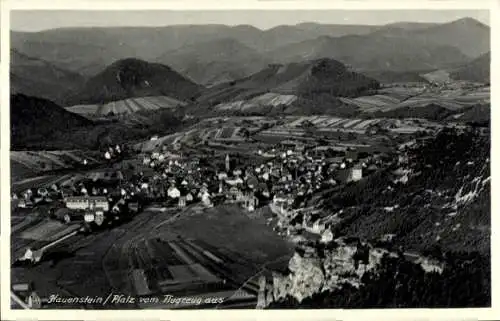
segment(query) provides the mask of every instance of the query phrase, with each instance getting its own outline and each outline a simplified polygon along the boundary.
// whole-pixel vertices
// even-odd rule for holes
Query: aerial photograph
[[[491,308],[490,23],[488,10],[414,10],[329,10],[93,11],[19,10],[10,12],[10,309],[272,309]]]

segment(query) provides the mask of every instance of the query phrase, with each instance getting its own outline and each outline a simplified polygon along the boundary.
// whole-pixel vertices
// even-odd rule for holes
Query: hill
[[[267,93],[275,93],[283,95],[293,95],[303,99],[316,100],[326,96],[332,98],[338,96],[355,96],[379,87],[378,82],[361,74],[350,71],[340,62],[330,59],[319,59],[304,62],[285,64],[274,64],[246,78],[216,86],[205,91],[197,101],[212,105],[226,102],[245,100]]]
[[[447,23],[438,25],[428,28],[412,31],[409,35],[412,39],[434,44],[452,46],[459,49],[463,53],[472,58],[475,58],[490,51],[490,28],[486,25],[472,18],[464,18]]]
[[[418,118],[432,120],[437,121],[441,121],[447,118],[452,115],[457,113],[440,105],[436,103],[432,103],[419,107],[401,107],[397,108],[387,111],[383,111],[375,112],[374,116],[378,118],[395,118],[399,119],[406,118]]]
[[[72,149],[99,150],[110,145],[126,143],[136,140],[143,140],[156,134],[166,135],[190,125],[189,120],[185,121],[168,108],[153,110],[142,109],[134,113],[111,116],[104,120],[97,118],[93,121],[76,113],[70,112],[50,101],[40,98],[17,94],[11,96],[11,150],[68,150]]]
[[[483,126],[487,126],[491,124],[491,110],[490,105],[486,105],[480,104],[481,105],[474,106],[469,108],[462,113],[449,120],[468,123],[481,125]]]
[[[416,71],[433,69],[465,62],[469,59],[455,47],[417,41],[405,34],[398,36],[390,36],[374,34],[368,35],[352,35],[334,38],[334,37],[325,36],[281,47],[274,51],[268,53],[268,57],[274,61],[282,63],[322,58],[332,58],[349,65],[358,70],[366,71],[371,70],[406,71]]]
[[[362,72],[366,75],[377,80],[378,81],[385,84],[400,83],[429,83],[426,79],[419,74],[422,72],[416,71],[400,71],[378,70],[373,70],[369,71]]]
[[[281,25],[264,31],[247,25],[230,26],[213,24],[205,25],[177,25],[162,27],[123,27],[61,28],[36,32],[11,32],[11,47],[26,55],[44,60],[61,68],[79,73],[85,76],[92,76],[100,72],[115,61],[129,57],[135,57],[142,60],[153,61],[167,52],[177,50],[184,47],[224,39],[232,39],[261,53],[271,52],[284,46],[315,39],[322,36],[339,37],[358,35],[359,36],[371,36],[392,38],[396,35],[411,41],[415,41],[425,46],[429,44],[455,46],[473,58],[489,50],[489,28],[472,19],[467,19],[445,24],[429,24],[402,22],[381,26],[302,23],[293,26]],[[328,57],[339,59],[343,57],[328,55]],[[404,48],[392,46],[399,50]],[[322,56],[309,58],[324,58]]]
[[[187,45],[228,37],[236,39],[257,39],[261,31],[252,27],[237,26],[233,27],[223,25],[211,24],[209,25],[177,25],[162,27],[88,27],[60,28],[35,32],[11,32],[11,47],[15,48],[21,52],[33,57],[37,57],[63,68],[81,73],[87,76],[92,76],[103,70],[115,61],[129,57],[135,57],[139,59],[151,61],[168,51],[177,49]]]
[[[386,170],[375,174],[357,183],[349,185],[338,191],[324,195],[325,206],[334,212],[336,207],[349,207],[342,215],[342,223],[336,227],[338,233],[360,237],[364,239],[376,240],[387,234],[395,234],[394,242],[408,250],[421,252],[438,247],[443,251],[460,252],[479,252],[488,256],[490,245],[490,139],[488,135],[481,134],[479,130],[470,129],[464,132],[452,129],[445,129],[434,138],[403,150],[398,161]]]
[[[157,58],[157,62],[168,65],[198,83],[206,85],[211,85],[238,79],[243,78],[262,69],[267,65],[266,61],[258,51],[240,43],[239,41],[229,38],[225,38],[206,42],[203,42],[187,45],[173,51],[169,51]]]
[[[323,35],[341,36],[348,34],[366,34],[374,30],[375,26],[343,25],[327,25],[306,23],[293,26],[280,26],[267,30],[261,30],[249,25],[226,26],[217,24],[195,25],[177,25],[161,27],[102,27],[60,28],[36,32],[11,32],[11,47],[29,56],[39,58],[65,69],[81,73],[86,76],[92,76],[103,70],[107,66],[117,60],[132,57],[152,61],[167,52],[194,44],[230,38],[238,41],[245,45],[262,52],[275,49],[280,46],[313,38]]]
[[[130,98],[150,96],[168,96],[180,100],[189,100],[194,98],[198,94],[201,87],[176,72],[169,67],[161,64],[151,63],[137,59],[129,58],[117,61],[109,66],[103,71],[87,81],[81,91],[68,98],[68,105],[87,104],[100,104]]]
[[[81,127],[93,125],[91,121],[83,117],[67,111],[63,108],[52,102],[41,98],[31,97],[21,94],[11,95],[10,109],[11,125],[11,147],[14,149],[27,143],[35,141],[42,142],[51,138],[52,136],[61,135]]]
[[[65,96],[78,89],[84,84],[85,78],[77,73],[63,69],[43,60],[27,56],[15,50],[11,50],[10,78],[11,94],[17,93],[44,98],[60,104],[64,103]]]
[[[489,83],[490,81],[491,55],[490,51],[489,53],[484,54],[468,63],[450,72],[450,77],[456,80],[464,80],[478,82]]]

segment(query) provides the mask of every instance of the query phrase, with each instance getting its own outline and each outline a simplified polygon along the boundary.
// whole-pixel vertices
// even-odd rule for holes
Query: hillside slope
[[[193,25],[176,25],[161,27],[102,27],[60,28],[36,32],[11,32],[11,47],[29,56],[42,59],[65,69],[78,72],[86,76],[92,76],[103,70],[108,65],[117,60],[132,57],[152,61],[166,52],[194,44],[228,38],[235,39],[245,45],[262,52],[275,49],[280,46],[313,38],[323,35],[340,36],[351,34],[366,34],[374,30],[375,26],[351,25],[329,25],[305,23],[294,26],[279,26],[266,30],[261,30],[252,26],[246,25],[229,26],[217,24]]]
[[[472,18],[463,18],[447,23],[438,25],[424,29],[412,31],[409,36],[414,40],[417,39],[424,42],[442,45],[452,46],[459,49],[462,52],[472,58],[475,58],[490,51],[490,28],[486,25]]]
[[[84,83],[85,79],[80,74],[59,68],[52,64],[40,59],[29,57],[15,50],[11,50],[10,79],[11,94],[21,93],[30,96],[34,96],[51,100],[59,104],[63,104],[66,96],[72,92],[78,90]]]
[[[337,232],[370,240],[376,240],[387,234],[395,234],[395,244],[400,245],[409,250],[421,252],[438,247],[443,251],[464,252],[478,252],[488,255],[490,247],[490,140],[488,135],[481,134],[478,130],[470,129],[462,133],[452,129],[446,129],[426,143],[419,143],[402,152],[401,157],[387,170],[376,174],[336,192],[324,196],[326,206],[333,209],[339,206],[347,208],[342,215],[342,223],[336,227]]]
[[[349,65],[358,70],[416,71],[437,68],[467,61],[468,57],[463,54],[455,47],[420,42],[404,34],[400,36],[390,36],[371,34],[366,36],[352,35],[336,38],[325,36],[281,47],[274,51],[268,53],[269,58],[281,63],[322,58],[332,58]]]
[[[105,120],[100,119],[93,121],[75,113],[70,112],[48,100],[17,94],[11,96],[11,150],[56,150],[85,149],[98,150],[116,144],[126,144],[136,140],[144,140],[156,134],[166,135],[181,129],[187,124],[168,108],[156,110],[142,110],[129,114],[117,115]]]
[[[217,40],[187,45],[175,50],[167,52],[157,58],[157,62],[168,65],[198,83],[206,85],[211,85],[219,83],[243,78],[258,71],[266,66],[267,62],[259,52],[231,38],[226,38]]]
[[[364,71],[363,73],[368,76],[375,79],[380,82],[385,84],[400,83],[428,83],[428,81],[419,74],[422,72],[416,71],[402,71],[378,70],[373,70],[371,71]]]
[[[379,86],[378,82],[361,74],[350,71],[340,62],[330,59],[319,59],[299,63],[281,64],[270,65],[266,68],[246,78],[216,86],[205,91],[198,101],[214,104],[238,100],[243,100],[269,92],[287,95],[293,95],[304,98],[315,99],[323,95],[331,97],[356,95]]]
[[[489,52],[484,54],[461,67],[458,68],[450,72],[450,78],[457,80],[464,80],[477,82],[490,83],[491,53]]]
[[[81,91],[68,98],[68,105],[87,104],[100,104],[129,98],[151,96],[167,96],[181,100],[189,100],[193,98],[198,94],[201,87],[176,72],[169,67],[161,64],[151,63],[137,59],[131,58],[117,61],[106,68],[105,70],[88,80]]]
[[[309,23],[301,23],[293,26],[281,25],[264,31],[249,25],[228,26],[219,24],[195,25],[177,25],[161,27],[121,27],[61,28],[36,32],[11,32],[11,47],[26,55],[44,60],[61,68],[79,73],[87,77],[95,75],[117,60],[133,57],[149,61],[153,61],[164,53],[188,46],[223,39],[233,39],[261,53],[274,51],[279,48],[324,36],[339,37],[356,35],[361,36],[398,36],[416,42],[426,44],[455,46],[469,56],[474,58],[489,50],[489,28],[472,19],[463,19],[451,23],[441,24],[432,24],[401,22],[381,26],[367,25],[344,25]],[[330,55],[328,57],[340,59],[341,57]]]
[[[41,98],[31,97],[21,94],[11,95],[10,107],[11,127],[11,145],[13,149],[24,144],[35,141],[40,142],[47,140],[54,135],[62,135],[78,128],[92,125],[92,122],[85,118],[67,111],[63,108],[50,101]]]

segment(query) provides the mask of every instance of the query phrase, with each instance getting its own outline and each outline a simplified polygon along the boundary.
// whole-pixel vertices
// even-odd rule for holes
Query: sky
[[[432,22],[443,23],[466,17],[474,18],[488,25],[490,20],[489,11],[485,10],[352,10],[273,10],[261,11],[257,10],[179,11],[166,10],[158,11],[95,11],[69,10],[63,11],[45,10],[31,11],[11,11],[11,29],[18,31],[38,31],[63,27],[93,27],[126,26],[161,26],[181,24],[215,24],[236,25],[245,24],[252,25],[260,29],[268,29],[278,25],[292,25],[303,22],[312,22],[328,24],[354,24],[377,25],[403,21],[408,22]]]

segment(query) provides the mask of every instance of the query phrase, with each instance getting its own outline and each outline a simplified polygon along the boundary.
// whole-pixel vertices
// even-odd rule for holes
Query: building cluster
[[[248,160],[229,154],[211,159],[197,155],[183,155],[181,151],[163,148],[147,153],[142,153],[137,157],[110,164],[105,170],[96,170],[83,178],[73,180],[61,185],[57,184],[34,191],[30,189],[19,195],[13,195],[20,207],[29,207],[41,201],[49,202],[55,199],[70,200],[72,204],[90,197],[103,197],[108,199],[110,211],[132,201],[163,203],[167,207],[183,208],[196,202],[208,207],[222,203],[234,203],[249,211],[254,211],[258,208],[270,204],[282,214],[305,207],[305,203],[316,192],[342,184],[358,181],[365,175],[377,170],[384,163],[384,155],[378,153],[370,155],[352,150],[335,151],[327,146],[313,147],[294,141],[286,141],[264,150],[259,150]],[[319,233],[324,229],[325,223],[305,219],[303,227],[315,233]],[[120,145],[105,151],[105,159],[112,159],[123,152]]]

